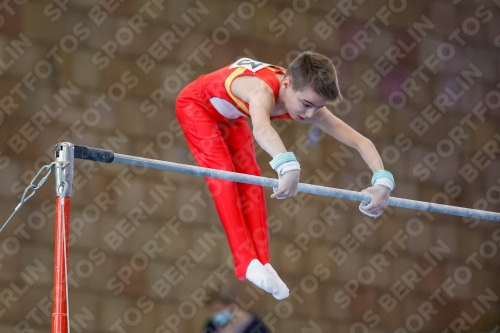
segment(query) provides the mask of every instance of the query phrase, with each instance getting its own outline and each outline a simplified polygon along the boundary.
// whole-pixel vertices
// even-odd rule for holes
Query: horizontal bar
[[[113,162],[124,164],[142,166],[150,168],[200,176],[215,178],[258,185],[269,187],[279,187],[278,179],[255,176],[232,172],[201,167],[170,162],[130,156],[115,153]],[[500,213],[491,212],[447,205],[393,197],[389,197],[389,206],[440,213],[451,215],[483,219],[485,220],[500,221]],[[371,202],[371,196],[367,193],[340,189],[310,184],[299,183],[297,191],[313,194],[347,199],[357,201]]]
[[[215,178],[251,184],[277,188],[279,185],[279,179],[251,175],[190,165],[181,164],[177,163],[130,156],[119,154],[115,154],[113,162],[123,164],[142,166],[150,168],[200,176]],[[298,190],[302,192],[359,201],[371,201],[370,195],[366,193],[339,189],[302,183],[299,183]]]
[[[215,178],[238,182],[246,183],[275,188],[279,186],[278,179],[250,175],[238,173],[170,162],[126,155],[114,153],[114,157],[111,162],[106,161],[106,163],[116,163],[139,166],[155,169],[206,177]],[[393,197],[389,197],[389,204],[391,206],[416,210],[426,211],[458,216],[482,219],[483,220],[500,221],[500,213],[427,202]],[[371,202],[371,196],[367,193],[334,188],[303,183],[299,183],[298,188],[299,192],[346,199],[356,201]],[[75,153],[75,158],[83,158],[79,156]]]

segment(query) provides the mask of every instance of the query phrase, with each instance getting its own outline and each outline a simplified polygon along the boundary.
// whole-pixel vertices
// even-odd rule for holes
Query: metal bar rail
[[[75,145],[74,148],[75,154],[75,158],[90,160],[107,163],[116,163],[139,166],[168,171],[240,182],[270,187],[278,187],[278,180],[276,179],[207,168],[164,161],[145,158],[113,153],[112,151]],[[500,213],[427,202],[394,197],[390,197],[389,206],[426,211],[458,216],[474,218],[485,220],[500,221]],[[347,199],[356,201],[367,202],[371,202],[371,196],[365,192],[359,192],[309,184],[299,183],[297,191],[313,194]]]

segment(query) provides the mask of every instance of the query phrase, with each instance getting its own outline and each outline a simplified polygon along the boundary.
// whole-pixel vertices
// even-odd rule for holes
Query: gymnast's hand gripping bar
[[[269,187],[279,187],[278,179],[250,175],[183,164],[126,155],[114,153],[109,150],[74,145],[74,157],[76,158],[106,163],[116,163],[139,166],[181,173],[246,183]],[[393,197],[389,197],[389,204],[390,206],[419,210],[479,219],[496,221],[500,221],[500,213],[427,202]],[[347,199],[356,201],[367,202],[371,202],[371,196],[365,192],[359,192],[309,184],[299,183],[297,191],[313,194]]]

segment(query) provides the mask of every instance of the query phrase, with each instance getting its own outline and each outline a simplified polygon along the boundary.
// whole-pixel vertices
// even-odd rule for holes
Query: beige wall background
[[[312,50],[328,55],[337,66],[344,100],[331,111],[374,142],[397,183],[393,196],[500,211],[500,77],[500,3],[496,1],[321,1],[269,1],[65,0],[50,1],[5,0],[0,7],[0,222],[6,221],[20,200],[21,194],[39,169],[53,160],[54,145],[59,141],[110,149],[119,153],[194,164],[174,115],[174,101],[181,88],[200,75],[223,66],[242,56],[285,66],[301,51]],[[293,294],[282,302],[233,277],[229,247],[202,178],[122,166],[76,161],[71,212],[69,275],[70,316],[72,332],[199,332],[209,314],[204,296],[224,284],[237,286],[240,305],[260,315],[274,332],[500,332],[499,261],[500,227],[497,223],[393,208],[376,220],[361,215],[355,202],[301,194],[285,201],[268,200],[272,261]],[[21,208],[0,235],[0,332],[51,332],[55,184],[52,178]],[[302,164],[302,182],[359,190],[368,186],[371,174],[357,152],[307,127],[283,121],[274,123],[289,150],[293,150]],[[259,161],[265,176],[274,177],[266,153],[257,147]]]

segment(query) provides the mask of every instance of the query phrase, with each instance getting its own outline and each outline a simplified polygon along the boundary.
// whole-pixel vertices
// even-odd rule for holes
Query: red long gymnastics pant
[[[177,98],[176,105],[176,114],[189,146],[199,166],[260,176],[261,172],[257,164],[252,134],[246,119],[242,117],[232,120],[225,118],[216,111],[202,91],[200,84],[195,81],[186,87]],[[263,265],[269,262],[268,230],[267,213],[264,190],[259,186],[216,179],[206,177],[206,181],[213,197],[219,216],[225,230],[235,265],[235,275],[240,279],[245,279],[246,270],[251,260],[257,258]]]

